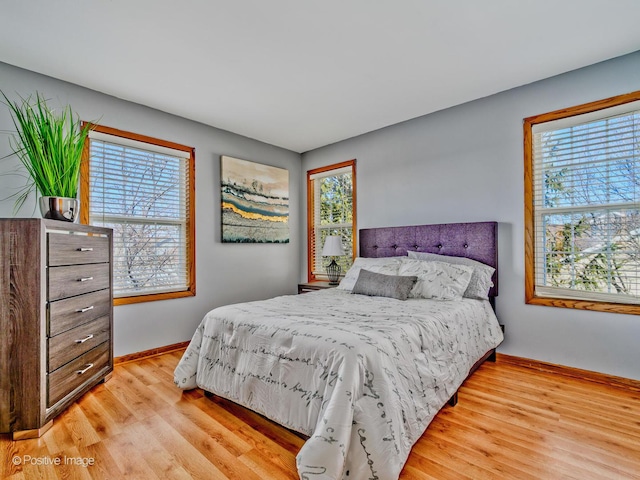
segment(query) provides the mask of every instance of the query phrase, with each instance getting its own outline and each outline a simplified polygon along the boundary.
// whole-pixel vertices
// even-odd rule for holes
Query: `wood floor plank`
[[[118,477],[120,470],[116,462],[104,442],[100,442],[83,447],[79,447],[78,450],[81,456],[92,461],[92,465],[87,468],[93,480],[110,480]]]
[[[43,438],[28,439],[14,442],[9,435],[0,435],[0,443],[2,456],[0,460],[1,471],[3,476],[8,476],[26,472],[34,473],[39,471],[38,469],[30,468],[28,458],[38,459],[43,458],[48,459],[52,457],[45,441]],[[46,469],[41,469],[44,475],[49,474],[50,470]]]
[[[228,478],[204,455],[160,416],[156,415],[147,418],[143,422],[147,431],[155,437],[189,473],[195,478],[218,480],[225,480]]]
[[[241,428],[237,433],[254,447],[249,453],[254,451],[269,459],[269,463],[286,472],[296,472],[296,464],[295,457],[298,452],[291,452],[268,436],[264,434],[264,430],[257,430],[248,425]]]
[[[444,409],[438,416],[430,428],[435,427],[440,421],[455,428],[459,425],[470,425],[479,430],[489,437],[503,437],[513,443],[534,450],[543,457],[544,461],[552,465],[559,461],[568,462],[579,468],[585,468],[591,471],[611,471],[625,478],[632,478],[638,467],[638,460],[629,460],[611,453],[594,450],[591,445],[582,442],[580,438],[567,438],[541,429],[533,430],[504,422],[500,421],[500,412],[478,409],[467,400],[463,403],[459,403],[455,409]],[[609,478],[607,475],[601,478]]]
[[[70,433],[64,421],[58,421],[57,428],[51,428],[40,438],[47,446],[48,454],[55,455],[68,451],[77,446],[74,442],[74,439]]]
[[[164,420],[170,425],[186,440],[193,446],[229,479],[238,480],[262,480],[255,473],[243,464],[238,462],[238,457],[253,449],[247,443],[244,448],[238,449],[237,445],[232,445],[216,432],[212,437],[206,429],[201,428],[186,415],[169,415]]]
[[[118,424],[91,392],[90,392],[78,400],[77,404],[80,408],[98,436],[102,439],[108,438],[121,433],[123,427]]]
[[[122,365],[122,369],[135,377],[146,386],[152,385],[161,382],[166,378],[162,375],[156,375],[156,371],[154,369],[146,368],[140,363],[133,362],[129,362]]]
[[[536,371],[502,363],[493,365],[493,366],[500,365],[499,373],[502,378],[512,377],[516,380],[528,384],[528,379],[533,375],[536,379],[535,385],[552,390],[561,390],[569,393],[574,392],[578,393],[588,391],[590,397],[604,399],[608,402],[613,402],[628,405],[630,401],[634,403],[640,400],[640,391],[633,389],[624,389],[587,381],[575,377],[567,376],[541,371]]]
[[[536,480],[542,477],[539,469],[532,470],[522,461],[516,467],[502,462],[504,458],[486,444],[474,442],[468,435],[463,442],[446,431],[442,432],[435,428],[426,432],[427,443],[420,443],[414,446],[415,452],[439,462],[445,461],[449,463],[453,460],[458,471],[475,479],[512,478],[523,480]]]
[[[73,403],[61,416],[70,434],[75,446],[84,446],[99,442],[101,439],[78,404],[79,403]]]
[[[173,384],[173,365],[177,364],[177,361],[175,364],[162,356],[156,356],[138,361],[135,363],[145,370],[150,371],[157,379],[166,384]]]
[[[136,402],[140,402],[145,405],[147,410],[152,410],[156,412],[160,412],[170,406],[170,402],[166,402],[164,398],[157,395],[152,391],[137,377],[129,372],[127,368],[129,365],[125,364],[119,373],[122,382],[120,382],[128,393],[127,398],[136,400]]]
[[[250,444],[237,435],[230,431],[208,415],[195,405],[189,402],[180,402],[175,409],[176,415],[171,415],[167,420],[176,428],[184,426],[201,430],[207,437],[215,441],[233,455],[237,457],[245,453],[253,448]]]
[[[461,472],[453,462],[448,460],[440,463],[438,463],[439,454],[432,455],[429,451],[425,457],[421,451],[413,450],[410,458],[403,468],[400,478],[407,480],[413,478],[422,479],[449,480],[475,480],[474,478]]]
[[[566,389],[554,392],[548,389],[521,382],[518,383],[517,393],[513,391],[514,380],[506,381],[498,381],[494,379],[484,377],[481,387],[483,392],[507,398],[516,396],[518,403],[530,405],[546,405],[548,409],[566,417],[573,417],[582,421],[591,421],[610,428],[614,428],[622,432],[640,436],[640,411],[630,406],[628,402],[618,405],[611,401],[607,401],[609,411],[605,418],[601,417],[602,405],[602,400],[593,396],[587,388],[583,389],[579,396],[581,408],[577,409],[573,408],[572,402],[576,397],[575,392],[567,392]],[[478,388],[477,379],[471,378],[461,390],[463,392],[468,388]]]
[[[137,420],[141,420],[147,418],[156,414],[159,408],[158,404],[154,401],[151,406],[146,402],[152,397],[148,395],[139,396],[137,390],[131,387],[131,382],[125,371],[122,368],[114,369],[114,374],[111,380],[105,384],[107,389],[134,415]],[[152,408],[154,406],[157,408]]]
[[[621,460],[625,458],[633,458],[635,462],[640,461],[640,448],[636,447],[636,442],[628,440],[625,435],[612,435],[604,429],[599,430],[584,424],[567,421],[553,421],[543,422],[544,417],[538,417],[535,411],[530,411],[527,407],[519,408],[517,404],[509,404],[503,399],[495,397],[487,397],[484,393],[478,391],[472,396],[466,397],[465,407],[487,412],[490,417],[497,421],[503,422],[511,427],[516,426],[529,431],[550,434],[559,441],[567,441],[573,446],[580,444],[583,449],[589,449],[604,453],[612,453]]]
[[[151,480],[160,479],[147,464],[143,452],[142,444],[148,439],[139,435],[135,425],[137,424],[133,424],[122,433],[109,438],[103,441],[112,458],[115,459],[118,470],[112,474],[122,478],[143,479],[147,478]]]
[[[295,462],[288,468],[283,465],[274,463],[268,453],[263,451],[253,449],[238,458],[239,461],[252,470],[263,479],[272,479],[295,480],[299,479],[295,466]]]
[[[602,434],[624,439],[633,445],[640,441],[640,429],[634,415],[623,416],[614,411],[609,412],[604,418],[601,414],[602,406],[597,410],[585,405],[578,409],[574,408],[572,404],[568,404],[549,397],[537,402],[532,401],[529,397],[524,398],[519,393],[517,398],[507,396],[507,391],[496,390],[491,387],[483,386],[483,391],[474,393],[476,397],[485,398],[492,402],[507,402],[511,407],[524,409],[530,413],[541,407],[550,415],[554,415],[566,423],[578,424],[581,428],[595,430]]]
[[[239,429],[240,431],[249,432],[254,430],[258,432],[267,439],[275,443],[279,446],[287,450],[295,455],[300,449],[304,441],[299,435],[275,424],[261,415],[246,409],[227,400],[212,396],[211,401],[217,403],[222,406],[236,418],[243,422]],[[252,427],[249,429],[245,428],[248,426]]]
[[[136,417],[126,402],[126,397],[124,402],[119,399],[112,391],[103,385],[100,385],[89,392],[100,404],[104,410],[115,423],[120,426],[124,426],[133,423],[137,421]],[[108,383],[112,386],[117,384],[118,379],[113,377]]]
[[[512,478],[522,478],[526,475],[532,475],[538,478],[546,478],[553,474],[558,475],[565,479],[578,479],[583,480],[600,478],[591,468],[586,469],[569,461],[565,456],[554,457],[552,471],[548,466],[547,460],[551,452],[540,450],[538,445],[525,444],[516,440],[506,432],[494,432],[488,435],[485,430],[477,428],[472,422],[458,422],[453,421],[451,425],[441,426],[436,424],[428,431],[435,436],[441,437],[481,453],[485,459],[490,459],[491,463],[498,463],[520,472]]]
[[[175,405],[180,402],[188,401],[188,394],[186,397],[180,389],[177,389],[173,383],[162,382],[154,384],[148,386],[149,390],[153,392],[156,395],[162,398],[167,404],[171,405]]]
[[[433,470],[436,464],[432,464],[428,465],[425,464],[422,468],[425,470],[417,470],[414,466],[405,467],[402,471],[401,475],[404,480],[462,480],[462,476],[461,478],[460,475],[450,476],[434,476],[432,470]],[[427,471],[432,472],[432,473],[424,473]]]
[[[28,463],[23,466],[23,473],[24,477],[28,479],[49,480],[58,480],[63,477],[58,477],[56,471],[59,467],[52,465],[41,465]]]
[[[6,477],[0,477],[4,480],[27,480],[22,471],[19,472],[14,474]]]
[[[150,435],[145,426],[140,423],[136,423],[127,427],[128,431],[128,436],[131,435],[144,440],[136,444],[137,449],[144,460],[147,468],[155,474],[159,478],[163,480],[186,480],[192,478],[191,474],[182,466],[178,460],[174,458],[171,454],[154,436]]]
[[[61,479],[183,479],[187,478],[257,480],[297,479],[295,457],[304,443],[302,436],[220,397],[206,397],[200,389],[181,391],[173,383],[173,371],[183,353],[178,351],[116,365],[111,380],[95,387],[56,419],[52,428],[40,438],[13,442],[9,435],[0,435],[0,473],[3,479],[20,480],[40,478]],[[538,370],[501,360],[495,363],[486,363],[460,388],[458,406],[443,408],[414,447],[400,476],[400,480],[555,480],[559,479],[600,480],[640,480],[640,391],[619,382],[593,381],[571,371],[562,376],[562,369]],[[16,465],[12,463],[13,456],[48,458],[80,457],[94,460],[90,466]]]
[[[52,457],[60,460],[58,465],[55,468],[56,475],[59,479],[70,480],[92,480],[92,477],[89,471],[89,463],[86,458],[81,455],[78,447],[74,447],[61,454]]]

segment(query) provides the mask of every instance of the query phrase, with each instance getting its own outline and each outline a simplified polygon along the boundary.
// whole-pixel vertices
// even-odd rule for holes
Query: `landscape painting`
[[[222,155],[221,160],[222,236],[222,242],[239,243],[289,243],[289,170]]]

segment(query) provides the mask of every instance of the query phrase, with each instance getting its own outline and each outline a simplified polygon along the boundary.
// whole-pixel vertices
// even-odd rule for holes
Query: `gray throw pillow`
[[[356,282],[351,293],[373,296],[388,297],[406,301],[417,280],[417,276],[405,276],[389,275],[372,272],[361,268]]]

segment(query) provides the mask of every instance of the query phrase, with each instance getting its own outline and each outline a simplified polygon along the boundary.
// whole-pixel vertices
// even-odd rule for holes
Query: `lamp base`
[[[329,285],[334,286],[339,284],[339,281],[341,272],[341,268],[339,264],[335,261],[334,257],[326,268],[327,274],[329,281]]]

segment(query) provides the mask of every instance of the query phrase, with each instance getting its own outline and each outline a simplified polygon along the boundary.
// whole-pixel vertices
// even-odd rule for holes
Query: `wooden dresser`
[[[12,433],[14,439],[39,437],[51,426],[54,418],[89,389],[109,377],[113,369],[112,230],[44,219],[0,219],[0,433]]]

